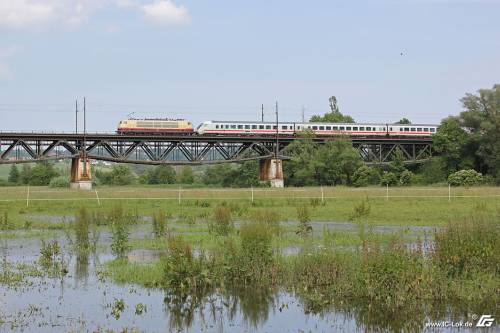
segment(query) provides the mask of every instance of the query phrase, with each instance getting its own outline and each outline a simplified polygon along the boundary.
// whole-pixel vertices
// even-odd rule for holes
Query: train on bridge
[[[324,123],[292,122],[281,122],[277,124],[273,122],[227,121],[203,121],[195,130],[192,123],[183,119],[127,119],[119,122],[117,130],[117,134],[146,134],[165,135],[176,134],[199,135],[242,135],[240,136],[267,135],[294,136],[305,131],[311,131],[317,136],[326,136],[347,135],[356,137],[377,136],[420,137],[426,137],[431,136],[436,133],[438,125],[426,124],[391,124],[369,123]]]

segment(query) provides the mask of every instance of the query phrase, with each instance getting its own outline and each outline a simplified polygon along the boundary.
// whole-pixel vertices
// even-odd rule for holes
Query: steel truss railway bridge
[[[73,188],[91,188],[90,160],[101,160],[114,162],[157,165],[163,164],[178,165],[193,165],[260,160],[260,179],[266,181],[270,181],[273,186],[283,186],[282,160],[288,159],[286,147],[297,138],[289,137],[257,136],[174,135],[129,135],[107,134],[29,133],[0,133],[0,164],[26,163],[47,160],[72,159],[71,177]],[[389,163],[394,157],[397,150],[402,152],[406,163],[420,163],[430,158],[432,154],[432,139],[428,137],[370,137],[351,137],[352,143],[367,164],[380,164]],[[314,141],[322,143],[336,138],[326,137],[314,137]]]

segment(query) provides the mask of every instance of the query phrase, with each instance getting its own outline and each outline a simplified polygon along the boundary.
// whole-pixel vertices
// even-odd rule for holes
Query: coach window
[[[264,125],[259,125],[259,129],[264,129]]]
[[[243,129],[243,125],[238,125],[238,129]]]
[[[215,129],[219,129],[219,125],[214,126],[217,128]]]
[[[234,123],[232,126],[231,124],[231,129],[236,129],[236,125]]]
[[[334,130],[338,130],[338,126],[333,126],[332,129]]]
[[[266,125],[266,129],[271,129],[271,125]]]
[[[415,132],[416,130],[416,128],[411,128],[411,132]]]
[[[282,130],[287,130],[287,126],[282,126]]]
[[[430,130],[427,128],[423,128],[424,133],[425,132],[428,132]]]
[[[225,129],[229,129],[229,125],[225,125]]]
[[[353,127],[353,131],[358,131],[358,127]]]
[[[404,128],[405,133],[406,132],[409,132],[409,128]]]
[[[391,127],[390,126],[389,131],[393,131],[393,128]]]
[[[326,130],[331,130],[331,126],[326,126],[326,128],[325,126]]]
[[[366,127],[366,131],[371,131],[371,127]]]
[[[422,128],[417,128],[417,132],[421,132],[422,130]]]
[[[257,129],[257,125],[252,125],[252,129]]]
[[[435,128],[430,128],[430,132],[435,132]]]
[[[346,130],[351,131],[351,127],[349,126],[350,127],[346,127]]]
[[[245,125],[245,129],[250,129],[250,125]]]
[[[317,130],[319,128],[316,126],[312,126],[313,131],[314,130]]]
[[[319,126],[319,130],[324,130],[324,126]]]
[[[343,126],[340,126],[339,128],[342,132],[345,128]]]

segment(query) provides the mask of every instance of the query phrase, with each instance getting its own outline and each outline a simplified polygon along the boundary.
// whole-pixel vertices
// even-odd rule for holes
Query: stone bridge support
[[[266,181],[270,182],[272,188],[273,187],[280,188],[284,187],[284,182],[282,164],[282,160],[273,158],[274,159],[270,159],[260,160],[260,164],[259,168],[260,174],[260,181]]]
[[[91,190],[92,188],[91,174],[90,159],[79,156],[80,157],[72,158],[71,169],[71,180],[70,187],[73,189]]]

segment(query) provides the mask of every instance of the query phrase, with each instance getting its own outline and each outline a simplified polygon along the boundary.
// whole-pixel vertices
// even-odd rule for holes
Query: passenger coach
[[[199,125],[196,131],[199,135],[210,134],[218,134],[222,135],[226,134],[247,135],[275,135],[277,131],[279,135],[293,135],[305,130],[309,130],[320,136],[338,135],[343,134],[353,136],[371,136],[375,135],[386,136],[429,136],[436,133],[438,126],[426,124],[387,124],[365,123],[296,123],[284,122],[277,124],[272,122],[214,121],[205,121]]]

